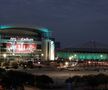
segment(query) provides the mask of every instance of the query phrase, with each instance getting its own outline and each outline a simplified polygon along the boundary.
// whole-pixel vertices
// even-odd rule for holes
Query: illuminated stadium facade
[[[18,60],[29,60],[33,59],[40,60],[54,60],[54,42],[55,41],[51,40],[51,33],[48,29],[44,28],[33,28],[29,27],[31,28],[22,27],[6,26],[0,26],[0,56],[1,60],[15,60],[13,59]]]
[[[86,48],[81,49],[83,48],[68,48],[70,49],[66,49],[58,51],[57,56],[60,58],[67,59],[80,60],[80,61],[87,60],[108,60],[108,49],[107,51],[105,50],[96,50],[96,51],[93,49],[94,50]]]
[[[108,61],[108,46],[107,45],[103,45],[99,43],[93,42],[95,41],[91,41],[89,42],[88,42],[80,47],[81,48],[66,48],[59,50],[58,49],[57,56],[59,58],[72,60],[85,61],[93,60],[91,61]]]

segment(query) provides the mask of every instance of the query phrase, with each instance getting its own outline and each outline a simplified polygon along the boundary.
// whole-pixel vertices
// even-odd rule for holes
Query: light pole
[[[41,56],[41,60],[43,60],[44,54],[42,52]]]
[[[4,60],[6,63],[6,59],[7,55],[5,54],[3,54]]]

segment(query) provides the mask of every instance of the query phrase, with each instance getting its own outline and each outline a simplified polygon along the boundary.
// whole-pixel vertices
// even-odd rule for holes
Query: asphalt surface
[[[105,70],[97,71],[86,71],[88,70],[84,71],[75,71],[63,70],[51,68],[36,68],[34,69],[20,69],[21,71],[31,73],[35,75],[47,75],[52,78],[53,78],[53,79],[55,83],[55,84],[59,85],[63,85],[64,84],[66,79],[70,77],[77,76],[75,75],[79,76],[89,75],[93,74],[91,75],[96,75],[101,73],[108,74],[108,70],[104,71]]]

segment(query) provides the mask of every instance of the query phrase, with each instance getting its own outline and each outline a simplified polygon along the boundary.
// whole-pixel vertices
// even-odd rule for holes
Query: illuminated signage
[[[33,41],[33,39],[31,38],[10,38],[10,41],[18,41],[16,40],[25,41]]]
[[[37,45],[36,44],[32,42],[31,43],[28,41],[33,41],[33,39],[31,38],[10,38],[10,42],[7,43],[7,50],[13,53],[30,53],[34,52],[35,49],[36,51],[36,47]],[[25,43],[25,42],[29,42],[30,43]],[[11,41],[12,41],[12,42],[11,43]]]
[[[13,44],[11,43],[7,43],[7,50],[13,53],[31,53],[35,51],[36,49],[36,44],[34,43],[30,43],[28,44],[24,43],[20,43],[16,44],[18,43]]]

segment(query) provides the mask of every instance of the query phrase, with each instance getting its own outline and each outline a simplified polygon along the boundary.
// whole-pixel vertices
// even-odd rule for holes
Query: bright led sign
[[[13,44],[11,43],[7,43],[7,50],[13,53],[31,53],[35,51],[36,49],[36,44],[32,43],[26,44],[22,43],[18,43],[17,45],[17,43]]]
[[[37,45],[35,43],[31,42],[28,41],[33,41],[33,39],[31,38],[10,38],[10,42],[7,43],[7,49],[9,52],[16,53],[33,53],[36,49]]]

